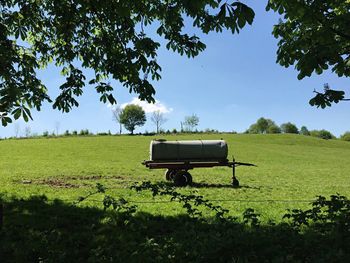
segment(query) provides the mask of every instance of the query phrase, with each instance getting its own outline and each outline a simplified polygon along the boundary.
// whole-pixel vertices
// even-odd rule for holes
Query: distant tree
[[[113,118],[114,121],[118,124],[119,124],[119,134],[122,134],[122,123],[120,122],[122,110],[118,105],[117,107],[112,110]]]
[[[250,126],[246,132],[246,133],[251,134],[259,134],[259,130],[257,124],[255,123],[251,125]]]
[[[299,133],[302,135],[309,136],[310,136],[310,133],[306,126],[302,126]]]
[[[14,127],[15,135],[16,139],[18,136],[20,131],[20,127],[19,123],[15,123]]]
[[[324,130],[314,130],[310,131],[310,135],[314,137],[316,137],[328,140],[329,139],[334,139],[335,137],[332,133],[328,131],[323,129]]]
[[[256,123],[258,131],[260,132],[258,133],[267,133],[268,125],[269,127],[269,121],[268,123],[267,119],[263,118],[259,118]]]
[[[277,134],[281,133],[281,131],[280,126],[279,128],[276,124],[272,124],[271,126],[270,124],[267,130],[267,133],[272,134]]]
[[[199,117],[194,114],[190,116],[186,116],[184,121],[183,124],[186,128],[186,130],[192,132],[195,127],[198,126],[199,122]]]
[[[340,137],[340,138],[345,141],[350,141],[350,131],[346,132]]]
[[[168,119],[164,118],[164,114],[163,113],[159,111],[156,111],[152,113],[151,120],[156,126],[156,131],[158,135],[159,131],[160,133],[161,127],[167,120]]]
[[[275,123],[275,122],[270,119],[266,119],[262,117],[258,119],[256,123],[252,124],[246,132],[246,133],[255,134],[276,133],[280,133],[281,132],[279,128]]]
[[[60,127],[60,123],[61,122],[57,121],[56,120],[55,125],[56,136],[58,136]]]
[[[81,131],[80,129],[79,135],[84,135],[82,136],[86,135],[89,135],[90,133],[88,129],[82,129]]]
[[[142,126],[144,125],[146,121],[146,117],[145,112],[140,106],[132,104],[128,104],[122,111],[120,117],[120,121],[128,131],[129,130],[132,135],[134,131],[136,126]]]
[[[295,124],[288,122],[289,123],[285,123],[281,125],[281,129],[283,133],[285,133],[298,134],[299,132],[299,131]]]
[[[25,129],[25,137],[28,137],[26,138],[30,137],[31,133],[31,128],[28,126],[26,126]]]

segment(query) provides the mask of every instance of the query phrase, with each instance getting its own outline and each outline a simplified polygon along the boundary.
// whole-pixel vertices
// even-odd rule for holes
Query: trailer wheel
[[[175,186],[182,186],[191,185],[192,183],[192,177],[190,173],[186,171],[182,170],[181,170],[177,172],[174,177],[174,182]]]
[[[167,169],[165,173],[165,179],[168,181],[173,181],[174,179],[174,177],[177,172],[177,170],[171,169]]]
[[[235,187],[239,187],[239,182],[235,177],[232,181],[232,186]]]

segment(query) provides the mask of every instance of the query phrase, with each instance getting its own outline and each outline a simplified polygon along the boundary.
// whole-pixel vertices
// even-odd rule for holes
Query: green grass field
[[[217,204],[229,209],[232,213],[241,212],[250,207],[262,214],[262,218],[279,220],[287,208],[304,208],[309,205],[307,200],[313,200],[318,195],[328,196],[337,193],[350,197],[350,143],[336,140],[325,140],[297,135],[272,135],[197,134],[193,135],[173,135],[160,137],[170,140],[207,139],[225,139],[229,145],[229,157],[234,156],[238,161],[255,163],[258,167],[239,167],[236,171],[241,187],[236,189],[231,187],[231,168],[214,168],[196,169],[192,171],[194,186],[182,188],[179,192],[188,193],[194,191]],[[157,203],[160,199],[154,199],[147,193],[137,193],[129,188],[134,182],[148,180],[155,182],[164,181],[164,170],[148,170],[140,163],[149,158],[149,143],[155,137],[145,136],[95,136],[93,137],[76,137],[40,139],[6,140],[0,141],[0,192],[24,198],[34,195],[44,194],[50,199],[56,198],[68,201],[73,200],[92,191],[97,182],[110,188],[109,193],[138,203],[139,209],[153,214],[172,215],[182,213],[183,209],[175,203]],[[97,202],[86,202],[90,205],[101,205]],[[144,204],[143,201],[156,202]]]
[[[350,197],[350,143],[336,140],[327,141],[320,139],[295,135],[244,135],[222,134],[208,135],[196,134],[192,135],[164,136],[169,140],[192,139],[225,139],[229,145],[229,156],[234,155],[237,161],[256,163],[257,167],[238,167],[237,172],[241,187],[231,188],[231,168],[197,169],[192,171],[194,186],[175,189],[186,198],[194,192],[210,200],[212,204],[227,208],[231,217],[215,218],[218,213],[208,209],[202,209],[203,215],[194,217],[179,202],[169,202],[170,196],[152,197],[150,191],[137,192],[129,188],[136,182],[149,181],[160,187],[164,181],[164,170],[147,170],[140,163],[148,158],[149,144],[153,138],[148,136],[104,136],[11,140],[0,141],[0,219],[3,214],[3,226],[0,221],[0,262],[214,262],[347,262],[350,256],[350,201],[336,198],[329,202],[321,201],[307,212],[317,195],[329,196],[337,193]],[[102,210],[104,194],[100,193],[78,204],[74,203],[81,196],[85,196],[96,190],[97,182],[109,188],[106,194],[118,200],[121,196],[130,203],[118,202],[115,209]],[[290,219],[281,219],[288,208],[302,208]],[[262,215],[257,219],[254,211]],[[195,203],[191,202],[191,206],[196,208]],[[137,204],[137,211],[132,209]]]

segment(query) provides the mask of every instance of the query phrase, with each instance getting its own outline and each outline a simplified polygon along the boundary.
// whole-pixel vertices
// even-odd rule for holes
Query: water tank
[[[211,161],[226,161],[228,153],[228,148],[227,143],[223,140],[195,140],[177,141],[157,140],[153,140],[150,144],[150,159],[153,161],[188,160]]]

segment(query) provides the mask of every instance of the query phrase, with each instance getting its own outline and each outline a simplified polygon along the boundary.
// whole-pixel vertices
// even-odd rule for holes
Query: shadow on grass
[[[224,188],[228,188],[233,190],[236,189],[249,189],[260,190],[261,188],[262,187],[257,187],[246,185],[234,186],[231,184],[220,184],[210,183],[196,182],[192,182],[191,185],[180,187],[182,186],[178,186],[175,188],[184,188],[182,187],[189,188],[219,188],[217,189]],[[175,187],[173,182],[169,181],[163,181],[159,182],[154,182],[153,185],[161,187],[167,186],[165,187]]]
[[[125,218],[114,212],[108,212],[95,208],[79,207],[66,204],[59,201],[48,202],[45,197],[34,197],[28,200],[13,200],[5,203],[4,215],[4,225],[0,233],[0,258],[2,263],[9,262],[212,262],[284,262],[344,262],[349,258],[350,234],[337,232],[321,233],[310,228],[305,229],[303,233],[295,231],[291,225],[284,223],[275,225],[257,226],[231,221],[207,221],[192,219],[185,215],[181,215],[174,217],[156,216],[146,213],[139,212],[133,216]]]
[[[191,185],[191,187],[196,188],[223,188],[238,189],[243,188],[250,189],[254,189],[259,190],[262,188],[258,187],[254,187],[246,185],[241,185],[237,187],[238,186],[232,186],[232,184],[219,184],[203,183],[199,183],[193,182]]]

